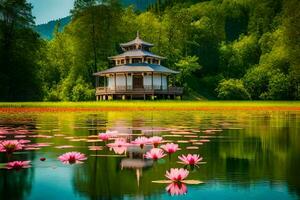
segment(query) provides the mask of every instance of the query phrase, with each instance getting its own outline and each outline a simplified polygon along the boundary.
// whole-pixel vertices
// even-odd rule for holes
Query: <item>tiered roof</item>
[[[137,36],[136,39],[133,40],[129,42],[125,43],[121,43],[120,46],[123,47],[127,47],[136,45],[140,45],[149,47],[153,47],[154,45],[150,43],[146,42],[141,39],[140,40],[139,33],[140,32],[137,32]]]
[[[125,73],[144,72],[155,72],[171,74],[177,74],[178,72],[157,64],[139,63],[132,63],[134,64],[130,64],[118,66],[99,72],[95,73],[94,75],[108,74],[113,73]]]
[[[109,57],[109,59],[114,60],[141,57],[159,60],[165,59],[164,57],[156,55],[150,52],[149,49],[155,45],[152,44],[144,41],[139,37],[139,33],[137,31],[137,37],[133,40],[129,42],[120,44],[120,45],[124,51],[123,53],[115,56]],[[94,75],[98,76],[106,74],[115,73],[121,73],[146,72],[155,72],[171,74],[174,73],[174,74],[179,72],[177,72],[172,70],[160,65],[161,64],[153,63],[149,63],[144,60],[144,62],[136,63],[127,63],[123,65],[119,65],[115,67],[95,73]]]

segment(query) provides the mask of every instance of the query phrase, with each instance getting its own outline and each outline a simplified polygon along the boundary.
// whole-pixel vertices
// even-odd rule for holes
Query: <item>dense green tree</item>
[[[247,90],[246,90],[242,81],[237,79],[231,79],[227,80],[223,79],[219,84],[218,88],[216,89],[218,93],[218,98],[226,100],[247,100],[251,98],[250,95]]]
[[[198,62],[198,60],[199,58],[195,56],[187,56],[182,59],[177,63],[175,64],[180,73],[179,72],[178,78],[178,82],[179,80],[180,85],[184,85],[185,81],[186,82],[185,80],[192,76],[193,73],[201,69],[201,67]]]
[[[24,0],[1,0],[0,3],[0,74],[0,100],[9,101],[24,100],[22,101],[31,100],[36,100],[40,98],[41,93],[38,74],[37,72],[38,66],[37,62],[38,56],[38,51],[41,45],[38,34],[33,31],[34,19],[31,13],[32,6]]]
[[[134,7],[122,8],[117,0],[75,0],[73,9],[71,13],[71,22],[62,30],[58,21],[53,35],[53,39],[49,41],[41,41],[36,33],[32,31],[33,19],[31,12],[31,6],[24,0],[2,0],[0,6],[1,15],[0,22],[0,68],[0,100],[29,100],[41,98],[41,88],[44,100],[81,101],[93,99],[94,78],[92,73],[112,66],[107,57],[120,53],[119,43],[133,39],[138,31],[143,39],[154,44],[153,52],[167,58],[162,65],[181,72],[177,79],[178,83],[194,93],[199,93],[210,98],[233,99],[286,99],[300,99],[300,37],[299,4],[297,0],[223,0],[199,1],[195,0],[157,1],[146,11],[137,11]]]

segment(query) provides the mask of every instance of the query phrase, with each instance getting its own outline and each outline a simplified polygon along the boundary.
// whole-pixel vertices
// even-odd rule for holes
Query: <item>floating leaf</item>
[[[182,135],[163,135],[163,137],[182,137]]]
[[[177,143],[189,143],[189,141],[183,140],[178,140]]]
[[[152,183],[164,184],[168,184],[173,182],[170,180],[155,180],[157,181],[152,181]]]
[[[194,184],[192,185],[199,184],[205,183],[199,180],[183,180],[182,183],[189,184]]]
[[[182,137],[189,138],[198,138],[198,136],[196,135],[185,135]]]
[[[199,180],[184,180],[180,182],[183,182],[181,183],[189,184],[193,184],[193,185],[205,183]],[[156,181],[152,181],[152,183],[165,184],[169,184],[174,182],[170,180],[154,180]]]
[[[186,147],[187,150],[195,150],[200,148],[196,146],[189,146],[191,147]]]
[[[60,149],[73,148],[75,147],[71,145],[64,145],[62,146],[57,146],[54,148]]]
[[[202,145],[204,144],[200,142],[197,142],[193,143],[193,145]]]

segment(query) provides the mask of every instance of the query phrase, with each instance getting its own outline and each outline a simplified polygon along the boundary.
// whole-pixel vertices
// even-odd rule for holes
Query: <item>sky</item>
[[[61,18],[65,17],[69,15],[69,11],[73,8],[73,4],[74,0],[28,0],[33,6],[32,14],[37,18],[35,20],[36,24],[41,24],[46,23],[52,20]]]

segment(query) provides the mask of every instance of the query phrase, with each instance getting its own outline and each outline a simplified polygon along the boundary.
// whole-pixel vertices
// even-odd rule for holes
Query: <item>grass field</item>
[[[93,101],[95,102],[20,102],[16,103],[12,102],[0,102],[0,111],[10,111],[26,110],[30,111],[41,110],[39,111],[46,110],[87,110],[300,110],[300,101],[105,101],[99,102]]]

